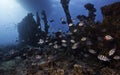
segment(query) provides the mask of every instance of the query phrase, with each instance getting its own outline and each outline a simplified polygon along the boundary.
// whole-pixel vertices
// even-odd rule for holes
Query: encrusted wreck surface
[[[115,2],[117,3],[114,3],[110,5],[105,6],[101,8],[103,16],[103,24],[108,25],[120,25],[120,2]]]

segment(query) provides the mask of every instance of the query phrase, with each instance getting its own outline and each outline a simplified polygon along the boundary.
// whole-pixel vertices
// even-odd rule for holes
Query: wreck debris
[[[43,10],[42,13],[43,18],[42,18],[44,22],[45,29],[44,29],[46,34],[48,34],[49,24],[48,26],[47,16],[45,10]]]
[[[120,17],[119,19],[120,15],[119,13],[120,13],[119,9],[120,11],[120,2],[117,2],[109,5],[107,5],[101,8],[103,16],[103,24],[106,26],[116,25],[120,26]]]
[[[67,21],[68,24],[72,23],[71,14],[70,16],[69,7],[70,0],[61,0],[61,3],[63,8],[66,15]]]
[[[89,3],[84,6],[88,11],[88,13],[89,11],[88,16],[80,15],[77,16],[78,19],[87,25],[94,25],[95,24],[95,20],[96,14],[95,15],[96,9],[95,10],[94,5],[90,3]]]
[[[34,45],[34,47],[37,43],[39,39],[40,29],[38,29],[38,28],[40,24],[39,22],[41,21],[37,21],[37,24],[33,17],[33,15],[34,14],[30,13],[22,20],[22,22],[18,24],[18,28],[19,38],[19,42],[24,45],[28,45],[26,44],[30,45]],[[39,19],[38,16],[37,14],[37,19]],[[38,36],[36,36],[37,33]]]

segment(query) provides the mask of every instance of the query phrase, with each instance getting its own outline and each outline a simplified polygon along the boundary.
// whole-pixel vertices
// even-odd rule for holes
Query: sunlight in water
[[[15,8],[13,7],[18,6],[14,0],[9,1],[11,0],[2,0],[0,4],[1,7],[4,8]]]
[[[16,0],[2,0],[0,3],[0,20],[4,25],[7,19],[8,24],[10,22],[16,22],[25,15],[27,14],[22,15],[24,14],[22,13],[26,13],[26,10],[22,8],[19,4],[19,2],[18,4]]]
[[[11,42],[12,44],[13,40],[13,37],[15,40],[16,37],[14,36],[17,36],[17,27],[16,29],[17,25],[17,22],[18,24],[27,13],[27,11],[21,6],[19,4],[17,1],[18,0],[1,0],[0,5],[0,36],[1,34],[0,40],[2,40],[2,42],[6,43],[7,42]],[[4,38],[7,37],[9,38]]]

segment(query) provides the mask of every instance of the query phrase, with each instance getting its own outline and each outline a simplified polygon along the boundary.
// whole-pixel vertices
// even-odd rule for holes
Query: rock
[[[104,68],[102,68],[101,71],[101,75],[120,75],[120,73],[110,68],[106,67]]]
[[[49,63],[46,61],[42,61],[42,62],[38,64],[40,68],[45,69],[43,68],[48,67]]]
[[[49,72],[49,75],[56,75],[56,70],[52,67],[51,67],[48,72]]]
[[[64,71],[65,72],[63,69],[57,69],[57,70],[51,67],[51,69],[50,67],[48,73],[49,71],[49,75],[65,75]]]
[[[20,63],[16,68],[16,75],[26,75],[27,74],[27,70],[24,62]]]
[[[39,71],[34,75],[44,75],[44,72],[43,71]]]
[[[13,69],[16,65],[16,61],[15,60],[11,60],[11,61],[4,62],[0,65],[0,69],[4,70],[8,70]]]
[[[64,75],[64,70],[62,69],[58,69],[57,71],[57,75]]]
[[[74,67],[73,71],[73,75],[84,75],[83,72],[82,66],[77,64],[75,64]]]

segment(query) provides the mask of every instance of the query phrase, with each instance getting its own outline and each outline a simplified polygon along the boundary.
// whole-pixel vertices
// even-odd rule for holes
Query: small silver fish
[[[17,52],[13,49],[11,50],[10,51],[11,56],[13,54]]]
[[[56,43],[53,47],[56,49],[60,48],[59,47]]]
[[[49,46],[53,45],[53,43],[49,43]]]
[[[42,57],[40,55],[36,55],[35,59],[36,58],[37,59],[41,59]]]
[[[88,53],[94,54],[98,53],[94,50],[92,49],[87,50],[90,52]]]
[[[69,27],[73,26],[72,22],[71,24],[70,22]]]
[[[68,32],[68,35],[72,35],[73,33],[72,32]]]
[[[62,35],[59,35],[59,38],[62,38]]]
[[[39,29],[42,27],[38,26]]]
[[[71,39],[70,41],[71,43],[75,43],[75,40]]]
[[[27,56],[28,55],[24,53],[23,56]]]
[[[103,55],[98,55],[98,59],[104,61],[108,61],[111,60],[107,57]]]
[[[58,30],[58,32],[62,32],[62,30]]]
[[[86,37],[82,37],[81,40],[82,41],[86,41],[88,39]]]
[[[83,21],[82,23],[81,21],[79,24],[80,27],[84,25]]]
[[[58,41],[55,41],[54,44],[58,43]]]
[[[116,52],[116,49],[115,48],[111,49],[108,53],[110,57],[111,56]]]
[[[77,49],[78,48],[78,44],[80,43],[75,43],[74,45],[73,43],[72,49]]]
[[[62,43],[66,43],[68,41],[64,40],[61,40]]]
[[[84,54],[84,58],[85,56],[86,58],[90,56],[88,54]]]
[[[37,63],[33,63],[31,64],[32,66],[37,65]]]
[[[120,56],[117,55],[113,57],[113,59],[118,60],[120,60]]]
[[[79,30],[76,29],[74,29],[73,32],[75,33]]]
[[[72,22],[76,22],[76,19],[74,18],[73,17]]]
[[[59,19],[62,21],[65,21],[64,18]]]
[[[110,35],[106,35],[104,38],[106,39],[104,40],[112,40],[114,38]]]
[[[49,40],[45,40],[46,44],[48,41]]]
[[[63,47],[67,47],[67,44],[62,44]]]
[[[43,44],[44,42],[43,38],[42,40],[41,38],[38,43],[39,44]]]

